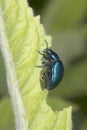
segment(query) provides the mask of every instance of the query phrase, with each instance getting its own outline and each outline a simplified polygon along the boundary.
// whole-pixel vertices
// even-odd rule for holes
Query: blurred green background
[[[60,58],[63,62],[65,70],[64,76],[62,81],[57,88],[51,91],[49,91],[49,93],[47,101],[50,106],[55,110],[60,110],[71,105],[72,105],[73,109],[72,119],[73,123],[73,130],[87,130],[87,0],[29,0],[29,4],[34,10],[35,15],[41,15],[41,23],[43,24],[47,34],[52,36],[52,49],[56,52],[57,52]],[[6,82],[5,72],[5,68],[3,63],[3,59],[0,53],[0,102],[1,100],[0,107],[0,117],[2,117],[2,122],[0,122],[0,130],[14,130],[14,124],[12,111],[9,99]],[[4,116],[2,112],[3,112],[4,108],[5,110]]]

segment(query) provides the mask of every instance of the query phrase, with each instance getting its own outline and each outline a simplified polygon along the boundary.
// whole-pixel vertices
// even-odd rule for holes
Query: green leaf
[[[64,30],[75,27],[75,29],[77,24],[77,26],[82,24],[81,23],[81,22],[83,18],[85,15],[87,5],[87,1],[86,0],[80,1],[82,0],[74,0],[76,1],[68,0],[57,0],[53,1],[51,0],[46,8],[47,9],[43,9],[46,11],[43,11],[43,20],[48,31],[57,32],[55,31],[61,30],[63,31]]]
[[[44,40],[48,40],[48,45],[50,48],[51,38],[48,36],[46,36],[43,27],[40,23],[39,16],[34,18],[32,10],[28,5],[26,1],[27,0],[3,0],[5,1],[0,0],[0,45],[1,51],[3,56],[6,69],[7,80],[8,84],[8,89],[11,99],[13,107],[14,114],[15,116],[16,130],[53,130],[59,130],[57,129],[64,130],[71,130],[72,125],[71,124],[71,107],[67,108],[66,109],[65,107],[63,111],[56,112],[54,113],[51,108],[47,105],[46,100],[47,95],[48,91],[46,90],[42,90],[40,84],[40,75],[41,69],[37,68],[36,69],[36,65],[41,65],[41,57],[37,52],[36,50],[42,50],[47,47],[46,46],[44,42]]]
[[[1,56],[1,52],[0,55],[0,96],[6,95],[5,96],[7,95],[7,86],[6,81],[5,70],[4,66],[3,57]]]
[[[71,104],[74,112],[75,111],[79,110],[79,106],[78,105],[63,99],[59,98],[57,94],[55,95],[57,96],[50,94],[48,97],[47,102],[52,108],[54,110],[58,110],[56,109],[60,110],[64,108],[65,107],[69,107]]]
[[[0,102],[0,118],[1,116],[0,121],[0,130],[14,130],[14,126],[13,115],[11,104],[10,100],[9,99],[5,97],[6,98],[3,98]]]
[[[81,128],[80,126],[80,130],[87,130],[87,117],[84,122],[83,121]]]

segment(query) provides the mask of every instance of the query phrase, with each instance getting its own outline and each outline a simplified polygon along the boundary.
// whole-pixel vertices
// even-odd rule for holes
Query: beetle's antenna
[[[44,40],[46,44],[46,48],[48,49],[48,44],[47,40]]]

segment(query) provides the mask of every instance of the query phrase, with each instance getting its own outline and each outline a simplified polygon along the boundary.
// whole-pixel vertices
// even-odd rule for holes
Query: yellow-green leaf
[[[41,56],[38,54],[36,50],[42,50],[47,47],[46,46],[43,40],[47,40],[48,44],[49,47],[51,43],[51,37],[47,36],[46,35],[44,31],[43,27],[40,23],[40,19],[39,16],[35,17],[34,16],[32,10],[28,5],[26,1],[27,0],[0,0],[0,45],[1,51],[3,56],[6,69],[7,80],[8,84],[8,89],[11,99],[13,107],[14,114],[15,116],[16,130],[67,130],[71,130],[71,107],[69,108],[64,108],[64,110],[59,112],[53,112],[51,108],[47,105],[46,100],[48,91],[46,90],[42,90],[41,88],[39,78],[40,80],[40,75],[41,69],[37,68],[36,69],[36,65],[41,65]]]
[[[7,97],[3,98],[0,102],[0,118],[1,116],[0,121],[0,130],[14,130],[14,125],[13,114],[10,100],[8,99],[10,98],[5,98]]]

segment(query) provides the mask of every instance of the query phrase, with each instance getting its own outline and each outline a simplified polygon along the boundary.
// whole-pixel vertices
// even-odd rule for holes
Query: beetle
[[[62,62],[57,54],[52,50],[48,48],[48,44],[46,40],[45,41],[47,45],[46,49],[45,49],[42,51],[38,51],[38,53],[40,53],[43,57],[44,62],[43,60],[42,62],[42,66],[36,66],[39,67],[43,68],[43,71],[42,71],[40,80],[41,82],[45,81],[45,88],[49,90],[54,89],[60,82],[63,76],[64,72],[64,67]]]

